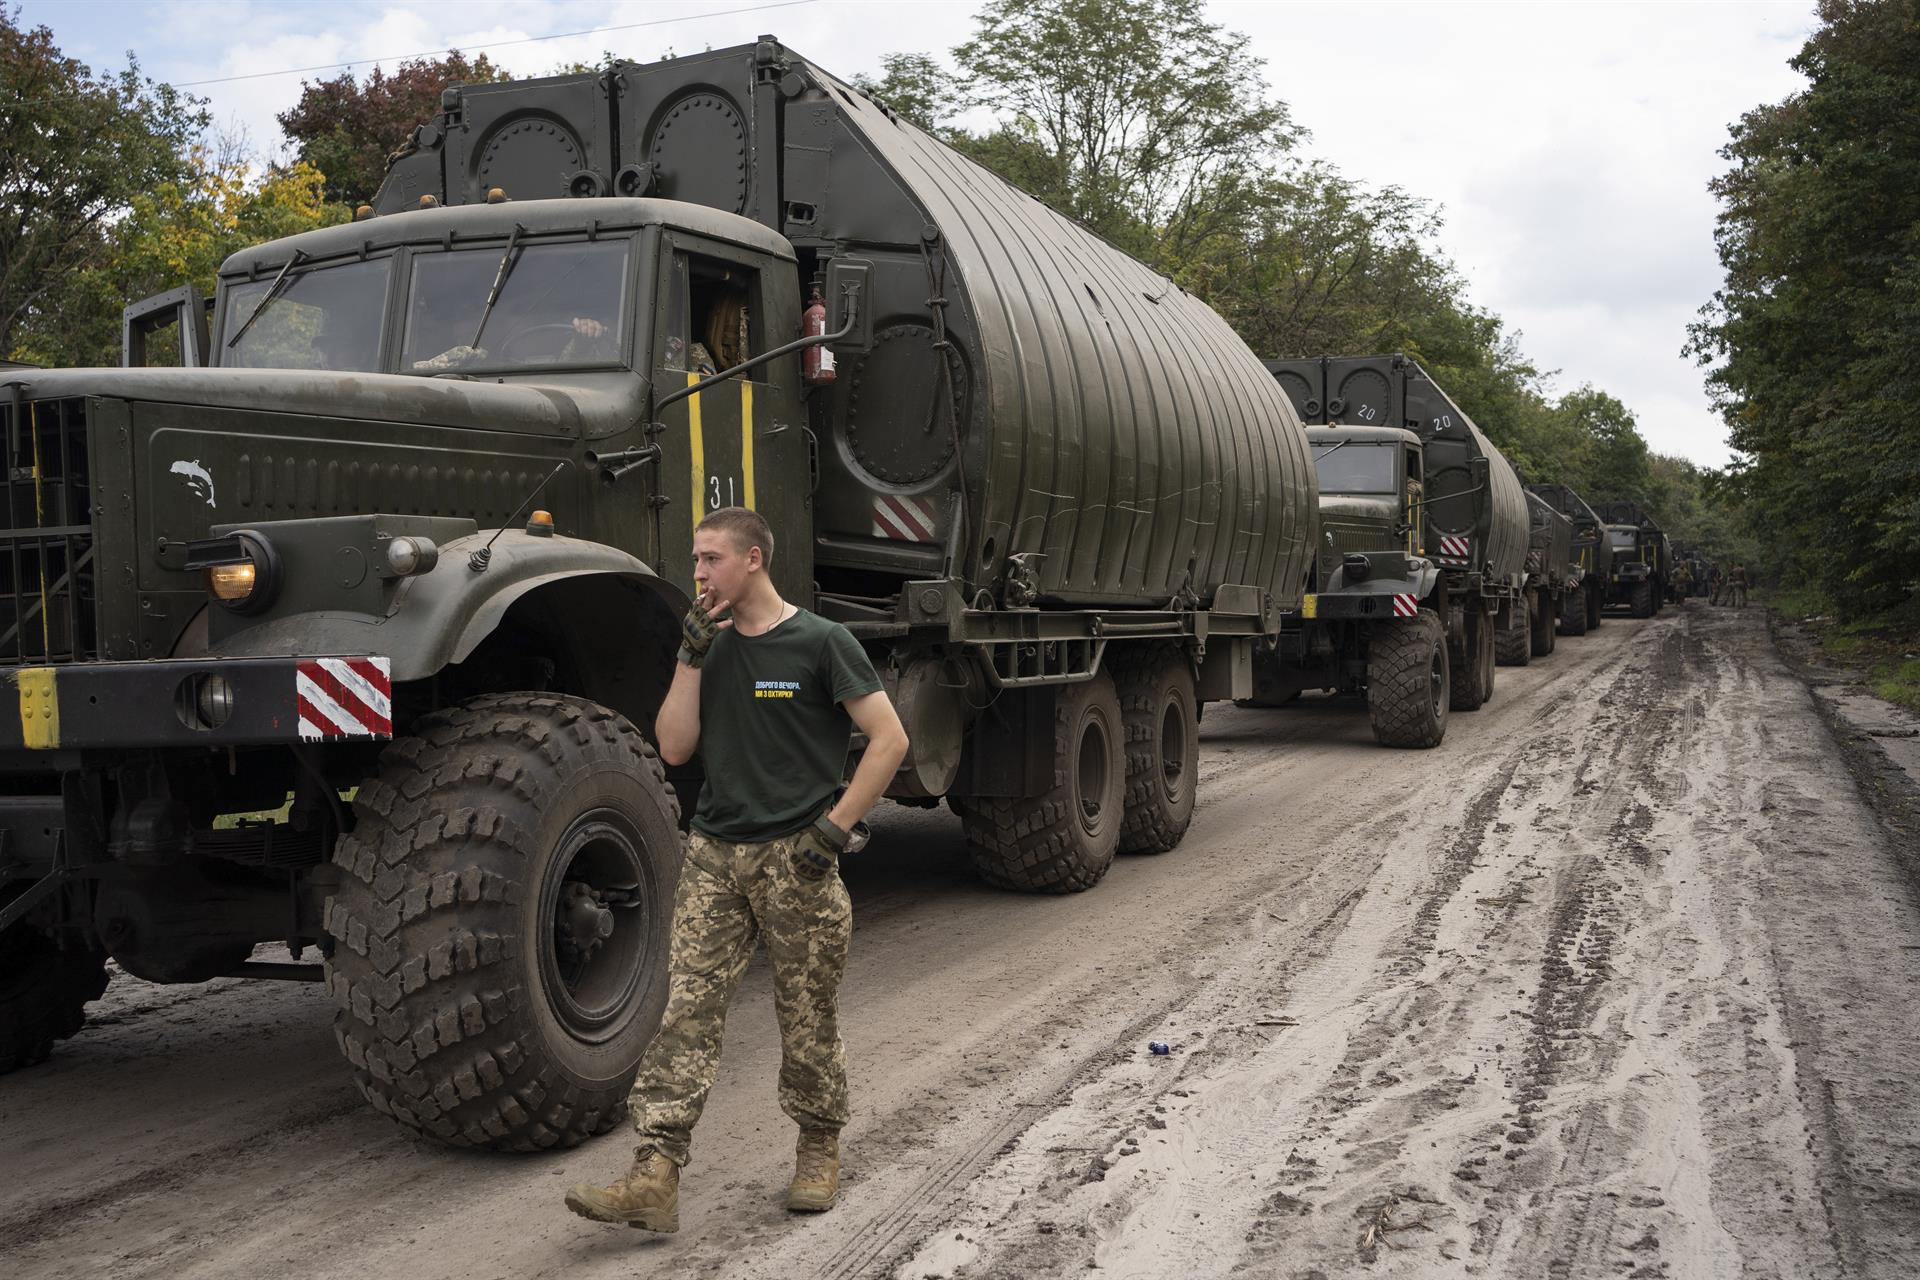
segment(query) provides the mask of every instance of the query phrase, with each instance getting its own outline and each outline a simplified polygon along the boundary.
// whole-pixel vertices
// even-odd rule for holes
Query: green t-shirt
[[[762,636],[746,636],[731,628],[716,636],[703,665],[700,694],[701,750],[706,776],[691,826],[704,834],[729,842],[761,842],[776,839],[806,827],[824,810],[843,779],[854,724],[840,703],[879,691],[883,686],[869,658],[844,626],[803,609]]]

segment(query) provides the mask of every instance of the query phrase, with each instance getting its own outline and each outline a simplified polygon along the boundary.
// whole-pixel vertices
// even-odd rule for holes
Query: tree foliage
[[[1725,281],[1691,330],[1690,349],[1710,368],[1709,381],[1740,456],[1728,483],[1792,582],[1818,587],[1851,615],[1882,609],[1915,590],[1920,556],[1920,288],[1920,4],[1913,0],[1821,0],[1820,25],[1791,64],[1809,79],[1805,90],[1744,115],[1721,154],[1732,167],[1711,185],[1722,206],[1716,236]]]
[[[377,63],[362,83],[351,70],[329,79],[302,83],[302,95],[292,108],[276,116],[298,157],[326,176],[326,198],[353,206],[370,201],[384,175],[388,156],[406,142],[414,128],[439,110],[442,91],[453,85],[508,80],[509,74],[482,54],[470,60],[456,50],[436,59],[415,59],[401,63],[390,76]]]
[[[1259,60],[1247,54],[1244,40],[1206,20],[1200,0],[993,0],[977,15],[975,36],[954,50],[972,101],[1012,118],[1023,141],[1051,168],[1049,187],[1065,194],[1065,213],[1151,262],[1177,261],[1244,210],[1252,190],[1297,138],[1284,104],[1267,99]]]
[[[60,323],[35,336],[23,349],[37,363],[60,365],[109,365],[119,362],[121,309],[128,303],[181,284],[192,284],[211,296],[220,262],[244,247],[346,220],[347,210],[324,199],[325,177],[305,161],[259,171],[240,146],[217,141],[189,148],[187,174],[136,197],[109,234],[109,250],[100,261],[74,274],[67,284]]]
[[[118,73],[97,75],[81,62],[61,55],[47,27],[21,27],[16,9],[0,5],[0,353],[61,349],[54,337],[67,325],[73,304],[69,288],[76,275],[104,268],[116,250],[115,224],[136,199],[184,178],[190,170],[189,145],[208,124],[201,103],[142,77],[135,61]]]

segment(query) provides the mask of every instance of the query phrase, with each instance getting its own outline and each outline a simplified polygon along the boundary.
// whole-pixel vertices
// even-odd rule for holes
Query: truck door
[[[775,532],[772,578],[783,597],[811,603],[812,559],[809,464],[798,391],[798,361],[796,356],[765,364],[668,407],[663,421],[658,561],[675,581],[688,585],[693,530],[709,512],[728,506],[745,506],[764,515]],[[798,336],[797,285],[787,264],[769,264],[763,256],[680,233],[665,236],[653,372],[660,394],[697,382]]]

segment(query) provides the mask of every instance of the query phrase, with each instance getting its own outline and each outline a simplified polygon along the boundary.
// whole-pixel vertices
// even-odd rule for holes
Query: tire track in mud
[[[77,1219],[99,1215],[136,1196],[183,1188],[207,1177],[230,1172],[233,1166],[250,1158],[263,1145],[299,1139],[343,1117],[360,1115],[365,1105],[357,1093],[342,1089],[325,1101],[292,1112],[269,1130],[187,1152],[176,1152],[163,1164],[147,1165],[81,1193],[32,1204],[0,1225],[0,1255],[13,1255],[46,1239],[68,1233]]]
[[[1223,1036],[1187,1063],[1159,1087],[1129,1094],[1126,1079],[1104,1081],[1107,1098],[1076,1099],[1083,1140],[1067,1142],[1072,1123],[1036,1126],[1031,1136],[1100,1163],[1100,1172],[1027,1158],[1022,1167],[997,1169],[1001,1181],[1023,1181],[1031,1190],[1015,1211],[1022,1224],[1002,1223],[986,1257],[933,1247],[900,1275],[999,1275],[995,1260],[1019,1259],[1021,1272],[1065,1268],[1069,1258],[1124,1274],[1146,1273],[1126,1243],[1145,1219],[1160,1256],[1180,1258],[1190,1274],[1262,1273],[1270,1250],[1297,1251],[1301,1241],[1275,1224],[1354,1208],[1363,1240],[1402,1230],[1433,1230],[1425,1220],[1394,1221],[1393,1204],[1445,1218],[1452,1210],[1430,1186],[1396,1184],[1385,1197],[1330,1193],[1335,1178],[1366,1181],[1398,1159],[1409,1136],[1445,1117],[1476,1084],[1470,1076],[1399,1066],[1432,1055],[1421,1039],[1448,1036],[1446,984],[1461,973],[1462,956],[1436,956],[1446,915],[1458,911],[1463,886],[1485,863],[1490,845],[1512,844],[1515,830],[1561,786],[1592,699],[1578,696],[1572,717],[1547,692],[1571,675],[1571,668],[1530,692],[1530,703],[1508,711],[1561,741],[1558,752],[1538,753],[1513,740],[1454,758],[1402,791],[1408,831],[1433,830],[1436,810],[1459,806],[1413,880],[1411,866],[1360,885],[1348,895],[1356,915],[1314,971],[1318,1011],[1297,1010],[1299,985],[1289,973],[1275,991],[1299,1017],[1300,1030]],[[1609,653],[1582,674],[1604,687],[1634,676],[1637,665],[1624,650]],[[1330,1040],[1334,1056],[1322,1067],[1287,1062],[1286,1036]],[[1190,1149],[1155,1158],[1158,1130],[1191,1131],[1183,1140]],[[1219,1220],[1237,1211],[1251,1224],[1223,1253]],[[1256,983],[1239,991],[1239,1016],[1266,1003]],[[1085,1219],[1065,1241],[1052,1227],[1052,1216]],[[1212,1117],[1196,1098],[1234,1093]],[[1370,815],[1366,830],[1385,833],[1403,828]],[[1463,801],[1449,778],[1480,780]],[[1180,1192],[1156,1191],[1155,1180],[1184,1183]],[[1049,1230],[1036,1233],[1030,1219],[1044,1212]],[[1376,940],[1351,946],[1356,928]],[[1122,1170],[1135,1170],[1118,1188],[1112,1184]]]
[[[1493,777],[1474,794],[1436,861],[1403,936],[1387,950],[1380,990],[1369,996],[1374,1012],[1358,1027],[1292,1141],[1289,1177],[1272,1188],[1269,1202],[1300,1211],[1351,1209],[1353,1248],[1364,1262],[1410,1246],[1398,1242],[1444,1234],[1435,1224],[1471,1224],[1468,1239],[1440,1242],[1439,1257],[1458,1261],[1454,1243],[1485,1255],[1512,1207],[1516,1182],[1550,1096],[1559,1085],[1608,1067],[1590,1045],[1623,922],[1617,852],[1630,841],[1644,862],[1653,857],[1643,839],[1651,813],[1638,799],[1621,809],[1621,799],[1654,781],[1665,717],[1648,714],[1655,683],[1649,664],[1669,670],[1679,656],[1668,636],[1654,663],[1629,661],[1627,651],[1591,674],[1599,690],[1570,710],[1543,697],[1529,727],[1541,736],[1474,761],[1474,773],[1494,768]],[[1501,887],[1471,904],[1499,908],[1491,921],[1477,921],[1477,953],[1526,931],[1527,882],[1543,881],[1555,888],[1516,1083],[1507,1090],[1507,1111],[1482,1125],[1488,1140],[1458,1165],[1452,1186],[1403,1162],[1409,1137],[1437,1125],[1448,1127],[1463,1101],[1482,1091],[1478,1066],[1464,1076],[1436,1069],[1430,1044],[1471,1029],[1450,994],[1486,981],[1488,969],[1465,953],[1476,931],[1458,928],[1468,878],[1492,879]],[[1607,1242],[1614,1233],[1610,1202],[1563,1205],[1563,1236]],[[1295,1249],[1299,1242],[1255,1226],[1243,1267],[1256,1273],[1269,1251]],[[1521,847],[1533,834],[1581,846],[1555,863]],[[1571,1166],[1601,1163],[1591,1124]],[[1598,848],[1585,836],[1610,809],[1619,813]],[[1313,1204],[1335,1185],[1335,1174],[1362,1187]],[[1643,1230],[1636,1239],[1642,1254],[1657,1246],[1657,1237]],[[1512,865],[1490,877],[1478,872],[1503,857]]]
[[[1687,750],[1681,712],[1672,703],[1686,664],[1686,645],[1676,622],[1657,635],[1658,648],[1643,664],[1621,670],[1596,700],[1596,716],[1581,741],[1568,744],[1575,780],[1565,810],[1535,828],[1562,840],[1565,851],[1552,874],[1553,890],[1519,1057],[1507,1088],[1510,1125],[1455,1171],[1455,1177],[1485,1188],[1473,1252],[1498,1257],[1510,1216],[1521,1223],[1512,1258],[1543,1259],[1551,1280],[1597,1275],[1665,1275],[1657,1230],[1633,1210],[1658,1206],[1656,1196],[1623,1205],[1617,1192],[1596,1190],[1604,1175],[1619,1166],[1631,1136],[1612,1125],[1608,1087],[1622,1043],[1620,1026],[1600,1024],[1614,997],[1615,959],[1641,910],[1643,881],[1660,856],[1650,841],[1655,805],[1666,802],[1667,753]]]
[[[1608,873],[1606,854],[1581,847],[1554,860],[1524,846],[1531,835],[1584,847],[1580,834],[1630,785],[1626,767],[1639,756],[1632,742],[1648,725],[1638,701],[1647,684],[1641,669],[1623,664],[1608,672],[1588,724],[1562,714],[1549,724],[1547,706],[1533,718],[1540,736],[1512,754],[1493,781],[1470,805],[1390,976],[1404,981],[1424,971],[1423,988],[1472,991],[1490,981],[1488,970],[1454,948],[1440,947],[1442,915],[1461,916],[1460,894],[1469,872],[1505,854],[1513,859],[1510,869],[1493,874],[1495,892],[1476,897],[1474,905],[1498,908],[1492,920],[1475,921],[1482,953],[1527,933],[1528,884],[1545,881],[1553,900],[1518,1055],[1520,1066],[1505,1088],[1505,1110],[1480,1126],[1486,1134],[1452,1170],[1453,1187],[1405,1181],[1359,1201],[1353,1213],[1363,1224],[1356,1249],[1364,1261],[1377,1253],[1374,1238],[1398,1250],[1393,1208],[1400,1203],[1437,1206],[1471,1226],[1466,1248],[1483,1255],[1497,1237],[1510,1193],[1555,1087],[1587,1065],[1589,1025],[1600,1005],[1621,920],[1616,880]],[[1356,1084],[1364,1067],[1385,1057],[1417,1062],[1422,1055],[1412,1029],[1454,1015],[1462,1032],[1473,1023],[1437,999],[1423,999],[1389,1012],[1380,1027],[1355,1039],[1339,1078]],[[1587,1206],[1576,1204],[1566,1226],[1572,1234],[1610,1234],[1611,1222],[1591,1220]],[[1477,1065],[1469,1078],[1435,1094],[1449,1111],[1479,1082]],[[1389,1151],[1374,1137],[1369,1164],[1385,1173],[1404,1152],[1404,1141]],[[1386,1128],[1376,1108],[1347,1120],[1348,1134]],[[1432,1115],[1417,1114],[1398,1118],[1404,1134]],[[1410,1224],[1431,1232],[1430,1211]],[[1484,1112],[1500,1103],[1481,1097],[1475,1109]],[[1454,923],[1463,941],[1475,933]],[[1442,1245],[1442,1258],[1457,1258]]]

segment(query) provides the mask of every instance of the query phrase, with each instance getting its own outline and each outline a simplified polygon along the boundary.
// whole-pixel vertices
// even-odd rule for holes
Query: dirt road
[[[725,1067],[684,1184],[681,1234],[666,1239],[578,1222],[559,1203],[571,1180],[612,1176],[629,1152],[623,1135],[539,1159],[467,1156],[407,1142],[356,1098],[336,1060],[321,991],[265,985],[162,989],[118,978],[93,1025],[43,1067],[0,1081],[0,1257],[14,1277],[967,1276],[1908,1276],[1920,1274],[1920,922],[1895,846],[1915,840],[1865,807],[1802,683],[1780,664],[1757,610],[1738,615],[1694,605],[1643,624],[1618,618],[1526,669],[1502,669],[1495,699],[1427,754],[1374,747],[1361,709],[1337,701],[1207,714],[1201,809],[1185,846],[1166,857],[1124,859],[1092,894],[1044,901],[987,891],[967,875],[957,825],[943,812],[885,811],[871,853],[849,871],[858,927],[843,1007],[857,1104],[843,1205],[819,1219],[793,1220],[780,1208],[793,1134],[773,1099],[777,1049],[765,966],[756,964],[730,1023]]]

